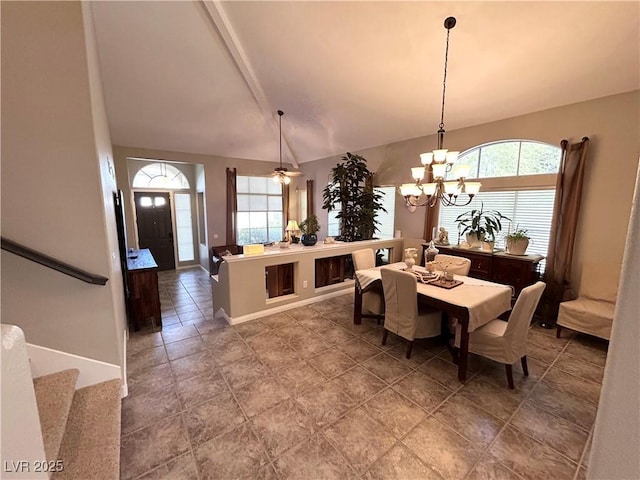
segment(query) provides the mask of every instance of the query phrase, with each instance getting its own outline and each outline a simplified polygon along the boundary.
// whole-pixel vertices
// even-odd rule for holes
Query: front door
[[[138,236],[140,249],[149,248],[160,270],[170,270],[175,268],[173,236],[171,216],[170,194],[162,192],[134,192],[136,209]]]

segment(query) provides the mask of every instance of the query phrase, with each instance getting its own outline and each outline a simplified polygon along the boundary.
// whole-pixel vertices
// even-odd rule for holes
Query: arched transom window
[[[507,140],[479,145],[464,152],[460,155],[456,164],[468,165],[470,169],[469,178],[479,179],[482,183],[482,188],[469,205],[439,208],[439,226],[444,227],[449,231],[449,239],[453,245],[465,239],[459,236],[458,225],[455,221],[458,215],[467,211],[483,207],[487,210],[497,210],[510,219],[503,224],[503,230],[497,237],[496,247],[504,249],[504,237],[511,231],[525,228],[532,241],[526,253],[547,255],[549,237],[555,198],[555,186],[561,158],[561,149],[557,146],[530,140]],[[543,260],[541,268],[545,266]]]
[[[165,163],[153,163],[143,167],[138,171],[133,180],[132,185],[135,188],[173,189],[189,189],[190,185],[188,180],[182,172],[172,165]]]

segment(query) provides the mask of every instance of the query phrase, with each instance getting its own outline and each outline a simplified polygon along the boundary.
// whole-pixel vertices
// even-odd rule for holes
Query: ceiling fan
[[[273,173],[272,180],[276,183],[287,185],[291,182],[290,177],[294,176],[298,176],[302,174],[302,172],[289,172],[288,169],[282,166],[282,117],[285,113],[281,110],[277,110],[279,117],[279,131],[280,135],[279,158],[279,167],[275,168]]]

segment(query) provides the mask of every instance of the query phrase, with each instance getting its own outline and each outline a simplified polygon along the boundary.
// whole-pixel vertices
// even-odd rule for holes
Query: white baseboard
[[[325,294],[275,307],[236,317],[230,317],[222,307],[214,314],[214,318],[223,318],[231,325],[235,325],[263,317],[295,308],[326,300],[330,298],[352,293],[352,288],[342,289],[335,291],[325,293]],[[352,280],[351,284],[350,286],[354,285]],[[324,289],[328,287],[321,287]]]
[[[72,368],[77,368],[80,372],[76,385],[76,389],[114,379],[120,379],[122,382],[122,371],[120,366],[44,347],[27,343],[26,346],[31,368],[32,377],[34,378]]]

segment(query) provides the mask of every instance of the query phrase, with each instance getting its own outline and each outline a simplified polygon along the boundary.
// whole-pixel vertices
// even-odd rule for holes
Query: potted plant
[[[510,233],[506,237],[506,253],[513,255],[525,255],[526,250],[529,244],[530,238],[528,235],[528,230],[519,228],[518,224],[515,231]]]
[[[362,156],[347,152],[342,158],[343,162],[336,165],[331,171],[331,182],[323,191],[323,208],[329,211],[341,210],[336,216],[340,221],[340,234],[339,239],[348,242],[372,239],[377,229],[377,223],[376,216],[380,210],[385,211],[382,202],[382,195],[373,186],[373,173],[367,168],[366,161]]]
[[[494,209],[485,211],[481,203],[481,208],[468,211],[461,214],[455,220],[458,224],[459,231],[463,234],[466,234],[467,242],[471,248],[476,248],[482,245],[485,250],[493,251],[493,247],[495,243],[495,237],[502,229],[502,221],[510,219]]]
[[[301,238],[302,244],[306,246],[312,246],[316,244],[317,240],[317,233],[320,228],[317,216],[314,214],[312,214],[302,222],[298,225],[303,234]]]

